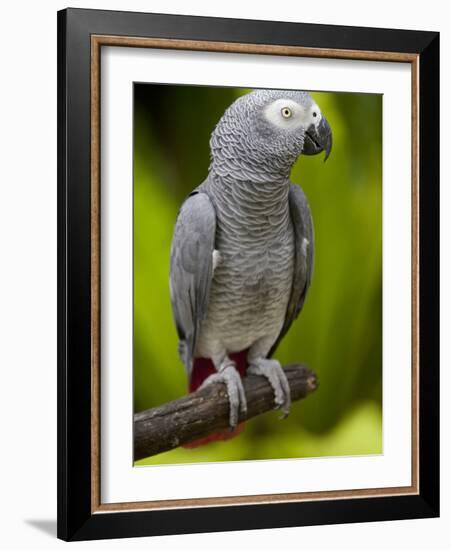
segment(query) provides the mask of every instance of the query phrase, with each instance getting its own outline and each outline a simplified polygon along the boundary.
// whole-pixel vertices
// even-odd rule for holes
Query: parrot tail
[[[205,358],[195,358],[193,364],[189,385],[189,392],[191,393],[201,386],[204,380],[216,372],[216,370],[211,359]],[[198,439],[181,446],[185,448],[194,448],[216,441],[223,441],[231,439],[243,432],[245,425],[243,421],[232,431],[228,429],[213,433],[205,437]],[[237,369],[242,379],[245,375],[247,367],[247,350],[230,354],[230,359],[235,362]]]

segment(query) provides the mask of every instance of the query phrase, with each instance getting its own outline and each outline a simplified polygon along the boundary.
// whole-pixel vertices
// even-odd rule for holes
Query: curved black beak
[[[303,150],[303,154],[310,155],[314,155],[320,153],[321,151],[325,151],[325,156],[324,161],[326,161],[330,154],[332,147],[332,131],[324,115],[317,126],[313,124],[306,130]]]

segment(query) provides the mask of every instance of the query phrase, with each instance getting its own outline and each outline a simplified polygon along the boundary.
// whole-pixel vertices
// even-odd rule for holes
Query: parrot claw
[[[280,418],[283,419],[287,417],[289,413],[291,404],[291,394],[290,389],[286,375],[278,361],[273,359],[262,359],[262,358],[251,362],[247,370],[247,373],[266,377],[273,389],[274,395],[275,408],[281,409],[283,414]]]
[[[223,383],[226,387],[230,410],[229,415],[229,425],[232,432],[237,427],[240,413],[245,416],[247,412],[247,405],[246,398],[240,374],[237,371],[233,362],[229,361],[222,364],[218,372],[211,375],[204,381],[201,387],[204,387],[213,383]]]

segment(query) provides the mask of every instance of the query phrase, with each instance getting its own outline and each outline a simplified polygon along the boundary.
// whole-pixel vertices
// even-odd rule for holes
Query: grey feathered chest
[[[203,187],[212,201],[216,212],[215,265],[209,296],[207,314],[201,325],[195,355],[209,357],[214,354],[219,341],[228,353],[247,349],[259,339],[268,338],[275,341],[281,330],[285,317],[293,279],[294,259],[294,236],[288,201],[289,181],[284,179],[279,181],[267,182],[234,181],[229,184],[217,183],[214,177],[208,179]]]

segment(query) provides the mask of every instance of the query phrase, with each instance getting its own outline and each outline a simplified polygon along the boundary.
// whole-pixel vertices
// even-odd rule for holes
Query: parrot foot
[[[278,361],[273,359],[266,359],[260,358],[250,362],[250,365],[246,371],[250,374],[264,376],[269,382],[273,389],[274,393],[275,408],[279,408],[282,410],[283,414],[282,418],[286,418],[289,414],[291,403],[291,394],[290,389],[286,375]]]
[[[202,383],[201,388],[214,383],[223,383],[226,387],[230,410],[229,415],[229,423],[231,430],[234,430],[238,424],[239,413],[246,414],[247,412],[247,405],[246,398],[240,374],[238,372],[235,367],[235,363],[229,360],[225,360],[218,369],[218,372],[211,375]]]

